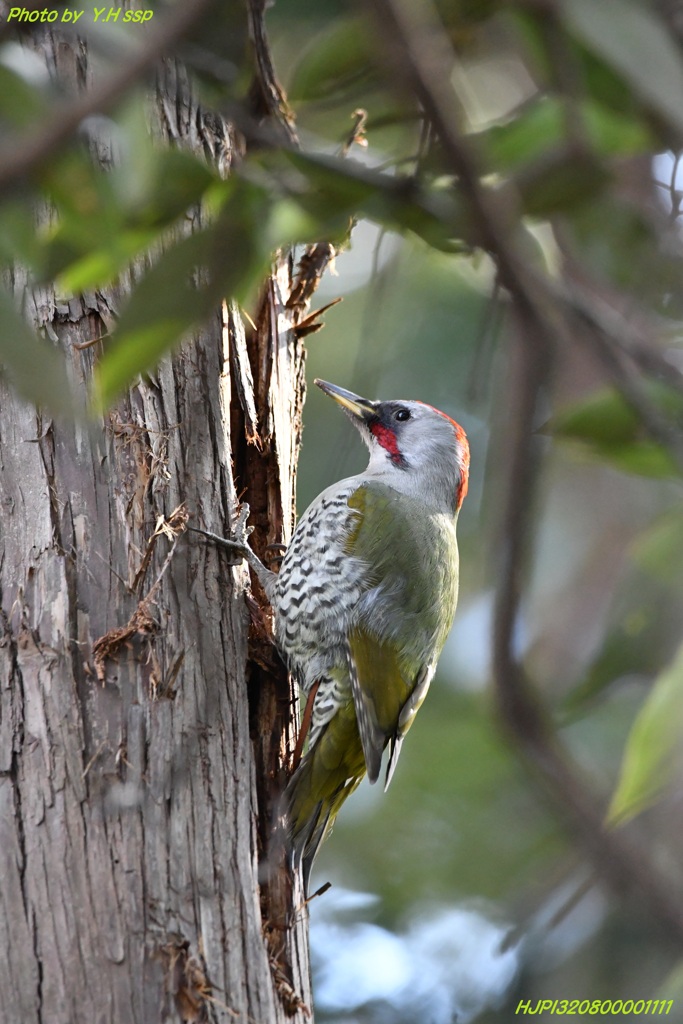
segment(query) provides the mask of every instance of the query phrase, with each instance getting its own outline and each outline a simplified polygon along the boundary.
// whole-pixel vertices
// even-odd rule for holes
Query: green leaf
[[[288,92],[290,99],[297,101],[319,101],[333,96],[369,74],[373,66],[372,47],[368,35],[367,19],[358,18],[336,19],[328,30],[315,36],[305,48],[289,83]]]
[[[59,174],[48,175],[48,186],[57,210],[57,224],[45,242],[43,256],[38,272],[47,279],[59,277],[58,287],[66,293],[109,284],[133,258],[152,244],[160,231],[176,222],[187,209],[200,202],[209,188],[225,185],[215,179],[204,161],[175,150],[157,152],[150,149],[145,167],[126,194],[123,169],[105,173],[87,164],[82,153],[73,152],[62,159]]]
[[[55,348],[36,334],[18,311],[12,297],[5,291],[0,289],[0,362],[20,394],[31,402],[52,412],[73,418],[78,409],[78,404],[71,390],[64,360]]]
[[[657,580],[678,588],[683,587],[683,578],[680,568],[683,563],[683,509],[676,507],[657,520],[649,529],[640,536],[632,546],[631,553],[634,563]]]
[[[44,280],[51,280],[73,263],[92,253],[110,246],[115,252],[120,234],[126,227],[122,208],[114,189],[111,176],[96,168],[84,150],[74,148],[53,161],[41,172],[43,189],[55,208],[55,214],[50,223],[41,233],[43,253],[35,272]]]
[[[555,415],[547,425],[547,430],[556,437],[579,443],[586,452],[610,463],[622,471],[649,477],[664,478],[680,475],[680,470],[670,453],[662,446],[647,437],[636,413],[616,390],[607,388],[599,391]],[[660,384],[652,384],[648,389],[649,397],[659,410],[679,423],[683,420],[683,396]]]
[[[532,165],[526,167],[512,178],[515,187],[521,198],[524,212],[534,218],[545,218],[552,214],[569,211],[581,207],[601,193],[611,178],[603,164],[584,154],[568,153],[566,149],[559,149],[547,154]]]
[[[97,369],[94,388],[95,406],[102,410],[140,373],[150,369],[172,345],[180,341],[190,328],[208,314],[219,298],[214,289],[193,285],[192,278],[195,272],[200,280],[206,272],[207,255],[213,240],[213,229],[194,234],[173,245],[160,256],[132,293]]]
[[[556,148],[566,142],[567,118],[566,106],[558,97],[543,96],[525,106],[507,123],[495,125],[470,137],[480,146],[487,168],[492,171],[504,172],[541,157],[550,150]],[[600,157],[627,156],[651,151],[654,144],[652,134],[642,121],[633,117],[626,117],[593,100],[584,100],[580,105],[578,116],[585,129],[593,149]]]
[[[138,230],[117,232],[107,246],[95,249],[80,258],[72,259],[70,250],[59,249],[55,246],[51,248],[51,256],[55,262],[59,262],[57,252],[70,253],[65,269],[57,275],[55,284],[58,294],[77,294],[89,289],[104,287],[114,281],[124,267],[133,260],[135,256],[152,245],[157,233],[153,231]]]
[[[145,227],[162,227],[172,223],[192,205],[199,202],[206,191],[217,179],[204,160],[177,149],[154,150],[152,165],[147,171],[148,183],[147,188],[137,196],[127,211],[130,222],[136,226]],[[125,179],[118,186],[125,196]]]
[[[653,133],[643,119],[633,115],[627,116],[591,100],[585,100],[581,105],[581,114],[590,142],[596,153],[604,157],[625,157],[651,152],[656,143]]]
[[[663,20],[645,4],[622,0],[563,0],[564,18],[587,46],[623,77],[638,97],[658,112],[679,132],[683,127],[683,111],[679,100],[683,92],[683,66],[678,48]]]
[[[681,740],[683,736],[683,645],[674,660],[655,682],[632,727],[625,749],[618,784],[609,807],[607,821],[611,826],[623,824],[656,802],[678,775],[683,764]]]
[[[663,981],[660,981],[657,987],[657,995],[660,1000],[674,1000],[678,1005],[683,999],[683,962],[679,959],[672,969],[669,970]]]
[[[155,365],[163,354],[218,309],[222,298],[245,299],[254,282],[266,272],[270,260],[269,232],[270,198],[263,190],[235,177],[230,184],[229,199],[210,226],[183,239],[162,253],[131,295],[97,370],[94,386],[93,402],[98,411],[105,407],[141,373]]]

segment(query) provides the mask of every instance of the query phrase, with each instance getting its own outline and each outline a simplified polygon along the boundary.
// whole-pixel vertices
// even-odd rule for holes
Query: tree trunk
[[[256,330],[245,338],[238,318],[226,305],[199,334],[132,388],[98,426],[54,422],[0,383],[0,497],[3,511],[0,547],[0,933],[8,937],[0,964],[0,1018],[4,1024],[153,1024],[158,1021],[272,1022],[307,1019],[310,1004],[306,908],[281,856],[273,867],[271,821],[292,736],[295,695],[264,633],[268,613],[246,598],[250,579],[243,563],[231,567],[224,551],[186,529],[187,522],[227,536],[241,492],[251,504],[256,549],[288,539],[293,522],[294,471],[299,440],[303,353],[293,328],[306,302],[286,308],[293,286],[291,262],[283,256],[266,288]],[[62,306],[50,288],[35,291],[18,270],[12,283],[36,323],[65,352],[72,378],[84,389],[125,288],[87,295]],[[230,155],[230,136],[217,137],[168,62],[158,98],[170,135]],[[83,59],[46,33],[40,45],[65,79],[83,72]]]

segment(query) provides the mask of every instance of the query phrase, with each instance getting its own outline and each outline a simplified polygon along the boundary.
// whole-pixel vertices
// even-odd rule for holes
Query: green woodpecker
[[[419,401],[369,401],[323,380],[314,382],[344,408],[371,452],[367,469],[324,490],[301,517],[277,575],[268,571],[248,547],[244,523],[248,510],[242,507],[236,544],[255,570],[273,607],[276,644],[308,699],[302,731],[308,729],[308,746],[285,791],[294,864],[302,862],[306,887],[314,857],[343,803],[367,774],[373,784],[379,777],[384,749],[389,746],[385,789],[391,780],[403,740],[427,692],[454,617],[458,587],[457,516],[468,487],[469,447],[464,430],[446,415]]]

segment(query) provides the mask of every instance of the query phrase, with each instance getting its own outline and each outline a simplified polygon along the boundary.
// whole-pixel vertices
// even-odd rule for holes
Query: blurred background
[[[403,751],[399,768],[387,794],[365,784],[345,806],[315,865],[311,888],[331,880],[334,887],[310,904],[317,1018],[335,1024],[510,1022],[521,999],[624,999],[621,1019],[636,1019],[646,1000],[677,998],[681,946],[626,892],[620,901],[587,862],[580,842],[502,727],[492,697],[492,621],[500,551],[510,389],[515,387],[516,329],[506,299],[495,293],[496,267],[481,253],[446,254],[361,219],[319,294],[320,302],[343,296],[307,347],[308,393],[298,487],[299,512],[330,482],[363,469],[367,455],[355,431],[311,382],[317,375],[371,398],[419,398],[447,412],[466,428],[472,449],[472,483],[460,516],[461,590],[456,621],[434,683]],[[534,444],[540,465],[531,529],[532,551],[515,643],[533,684],[589,789],[606,809],[629,768],[633,771],[620,790],[628,814],[640,810],[648,850],[668,886],[680,886],[680,740],[683,680],[666,672],[682,636],[683,519],[679,475],[637,423],[624,428],[604,362],[578,342],[557,352],[553,383],[539,403]],[[438,6],[457,54],[452,76],[467,125],[517,172],[545,183],[547,210],[525,221],[548,273],[590,282],[591,293],[643,328],[640,341],[680,367],[681,271],[674,156],[654,151],[656,134],[633,86],[584,39],[555,39],[570,67],[541,72],[540,46],[524,8],[444,3]],[[372,166],[398,166],[418,150],[419,133],[363,51],[373,43],[356,8],[299,1],[271,12],[274,51],[303,136],[334,153],[356,107],[368,110],[367,148],[354,147],[353,157]],[[578,120],[597,123],[590,159],[607,177],[600,188],[559,156],[566,173],[542,178],[562,144],[563,128],[554,117],[572,119],[562,88],[573,71]],[[638,36],[632,25],[622,39],[637,64]],[[606,3],[616,20],[637,6]],[[586,5],[564,4],[564,15],[584,17]],[[648,702],[659,686],[660,718]],[[675,427],[680,430],[680,401],[673,397]],[[667,740],[664,720],[672,720],[675,739]]]
[[[338,1022],[507,1020],[521,998],[658,998],[678,951],[644,921],[613,904],[592,875],[573,839],[500,728],[491,697],[492,617],[500,483],[491,449],[491,430],[506,430],[495,409],[504,399],[504,326],[488,337],[491,300],[465,266],[393,237],[383,239],[387,260],[369,282],[356,287],[356,266],[368,262],[362,225],[350,252],[339,261],[339,278],[327,278],[321,300],[344,294],[344,303],[327,314],[326,329],[310,341],[306,368],[309,383],[298,491],[300,512],[327,484],[365,468],[367,454],[354,429],[311,383],[317,375],[371,398],[420,398],[447,412],[466,428],[472,449],[472,483],[460,517],[461,589],[455,625],[440,662],[437,677],[402,753],[400,766],[387,794],[366,783],[345,806],[315,865],[311,888],[332,880],[333,888],[311,904],[311,934],[318,1019]],[[543,457],[541,493],[534,521],[535,556],[518,637],[520,649],[560,731],[594,788],[606,797],[615,789],[630,731],[656,674],[680,638],[681,521],[679,484],[638,478],[591,459],[581,448],[539,436]],[[591,393],[597,384],[581,365],[562,382],[568,391]],[[661,822],[664,842],[681,834],[677,818]],[[483,345],[491,346],[485,369],[480,364]]]

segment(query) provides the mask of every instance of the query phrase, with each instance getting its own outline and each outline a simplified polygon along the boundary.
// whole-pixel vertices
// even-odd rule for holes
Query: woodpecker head
[[[428,500],[433,496],[447,507],[457,513],[467,492],[470,458],[468,441],[461,426],[445,414],[420,401],[370,401],[342,388],[317,378],[314,383],[339,403],[357,428],[370,451],[370,460],[366,475],[384,479],[398,490],[414,494]]]

